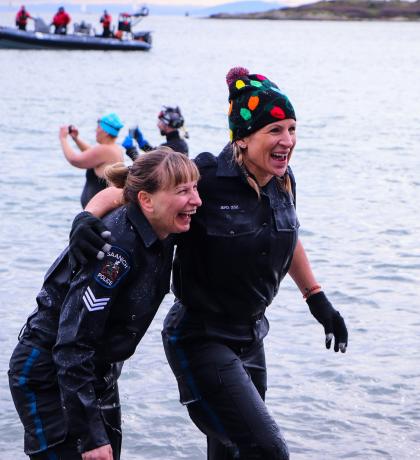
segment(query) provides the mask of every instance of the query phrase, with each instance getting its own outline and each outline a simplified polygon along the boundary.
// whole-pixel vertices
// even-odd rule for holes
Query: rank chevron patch
[[[111,297],[96,298],[92,291],[90,287],[87,287],[87,288],[83,296],[83,300],[85,304],[85,305],[89,311],[95,311],[104,309],[108,303]]]

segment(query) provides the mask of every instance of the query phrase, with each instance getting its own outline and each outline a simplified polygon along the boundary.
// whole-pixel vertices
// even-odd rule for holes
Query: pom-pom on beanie
[[[234,67],[227,74],[226,79],[229,90],[229,107],[228,116],[230,132],[230,138],[232,142],[247,136],[267,125],[276,121],[287,119],[296,119],[294,108],[285,94],[281,92],[277,85],[261,74],[249,74],[248,70],[242,67]]]

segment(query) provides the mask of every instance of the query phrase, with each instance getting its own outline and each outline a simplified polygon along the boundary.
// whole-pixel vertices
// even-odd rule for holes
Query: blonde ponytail
[[[129,172],[129,168],[124,163],[120,162],[107,166],[104,170],[104,175],[106,180],[108,184],[118,188],[124,188],[126,183]]]
[[[232,146],[233,150],[233,156],[234,160],[238,165],[241,169],[245,176],[248,183],[255,192],[257,193],[258,199],[260,199],[260,188],[258,184],[249,174],[244,165],[243,158],[243,153],[241,148],[235,142]]]

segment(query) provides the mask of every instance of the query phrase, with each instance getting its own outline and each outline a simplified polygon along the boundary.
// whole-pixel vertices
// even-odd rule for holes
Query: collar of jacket
[[[140,207],[133,203],[129,203],[127,206],[127,215],[130,221],[142,239],[144,243],[147,248],[154,244],[158,239],[157,235],[148,221],[144,215]]]
[[[243,176],[243,174],[238,166],[235,162],[233,158],[233,153],[232,144],[228,143],[223,149],[221,153],[219,154],[218,158],[218,162],[217,171],[216,175],[220,177],[238,177]]]
[[[245,173],[241,169],[236,163],[233,158],[233,153],[232,144],[228,143],[221,152],[218,157],[218,163],[216,176],[221,177],[240,177],[245,184],[247,182]],[[273,183],[276,184],[276,179],[274,176],[261,190],[264,194],[271,187]],[[251,173],[247,172],[247,174],[253,178],[257,182],[256,178]],[[291,171],[289,165],[287,169],[289,174]]]
[[[256,178],[252,174],[246,170],[245,166],[241,167],[236,163],[233,157],[233,153],[232,144],[228,143],[223,149],[218,158],[218,165],[217,169],[216,176],[221,177],[239,177],[243,184],[247,184],[247,176],[250,176],[257,182]]]

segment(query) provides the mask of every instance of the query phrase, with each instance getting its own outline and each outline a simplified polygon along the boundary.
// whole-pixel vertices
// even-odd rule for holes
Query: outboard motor
[[[151,32],[147,31],[141,31],[133,34],[134,41],[135,40],[143,41],[150,44],[151,46],[152,42],[152,36]]]

